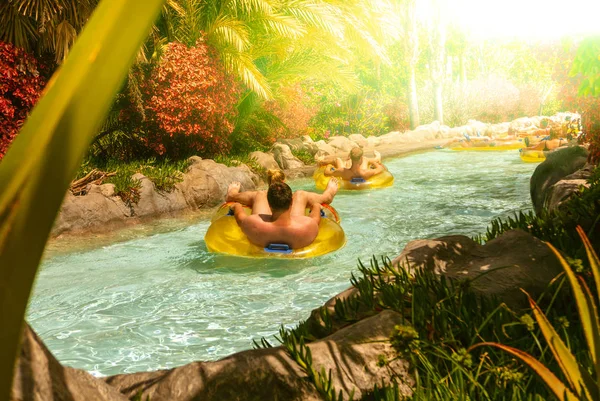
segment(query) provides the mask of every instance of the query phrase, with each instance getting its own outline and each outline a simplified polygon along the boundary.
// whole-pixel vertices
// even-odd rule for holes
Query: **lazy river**
[[[102,375],[169,368],[199,360],[215,360],[238,351],[252,348],[252,340],[274,335],[282,324],[290,326],[309,316],[310,311],[349,286],[350,275],[356,268],[358,258],[367,264],[372,255],[396,257],[409,240],[455,234],[473,235],[484,232],[491,219],[522,209],[530,209],[529,180],[536,165],[521,162],[515,151],[491,153],[436,151],[409,156],[385,162],[395,178],[394,187],[366,192],[339,192],[332,204],[340,214],[347,239],[347,245],[335,253],[308,260],[277,260],[238,258],[208,253],[203,238],[209,224],[209,215],[184,227],[88,249],[68,252],[49,252],[39,272],[27,313],[27,320],[58,359],[64,364]],[[292,189],[314,189],[314,183],[310,178],[291,182]]]

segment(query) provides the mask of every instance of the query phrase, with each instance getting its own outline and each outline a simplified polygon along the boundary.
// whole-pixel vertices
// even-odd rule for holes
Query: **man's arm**
[[[317,223],[317,226],[320,222],[321,218],[321,205],[318,203],[313,203],[309,206],[311,209],[309,216],[312,219]]]
[[[239,203],[235,203],[232,208],[233,208],[234,216],[236,220],[237,224],[241,226],[242,222],[248,217],[245,212],[243,206]]]
[[[340,176],[341,172],[345,169],[337,169],[332,166],[333,165],[328,165],[326,169],[324,171],[324,175],[327,176],[331,176],[340,177],[341,175]]]
[[[386,170],[384,166],[382,164],[378,163],[375,169],[368,169],[367,171],[363,171],[362,176],[362,178],[367,179],[372,177]]]

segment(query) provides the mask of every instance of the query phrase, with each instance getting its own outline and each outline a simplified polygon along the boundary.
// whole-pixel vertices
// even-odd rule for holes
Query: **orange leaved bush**
[[[160,155],[179,157],[195,154],[202,156],[211,156],[228,150],[230,145],[228,139],[234,128],[234,120],[237,114],[236,106],[241,88],[233,77],[226,73],[216,51],[200,38],[192,48],[177,42],[169,44],[159,63],[151,72],[149,78],[141,85],[145,99],[144,104],[146,117],[145,138],[148,146]]]

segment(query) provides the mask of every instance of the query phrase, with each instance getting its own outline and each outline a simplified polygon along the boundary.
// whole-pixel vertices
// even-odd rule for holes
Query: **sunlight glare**
[[[447,22],[457,24],[478,39],[495,38],[548,39],[560,38],[568,35],[600,35],[600,0],[572,0],[568,1],[550,0],[506,0],[502,1],[476,0],[440,0],[447,12]],[[420,17],[424,17],[430,9],[430,0],[417,0]]]

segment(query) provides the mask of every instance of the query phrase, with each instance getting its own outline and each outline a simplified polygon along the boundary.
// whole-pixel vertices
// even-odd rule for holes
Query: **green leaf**
[[[588,383],[592,380],[586,372],[582,372],[577,361],[548,320],[545,315],[530,296],[526,293],[529,302],[539,326],[549,346],[563,373],[569,382],[571,390],[573,388],[579,397],[584,389],[589,400],[590,398],[589,391],[585,385],[582,389],[582,383]],[[587,375],[586,380],[584,380],[583,374]]]
[[[598,331],[594,331],[594,326],[598,327],[598,319],[597,312],[594,314],[595,304],[589,305],[583,290],[579,283],[575,274],[567,262],[557,249],[550,244],[546,243],[559,260],[565,272],[571,286],[575,299],[581,322],[586,339],[592,358],[594,364],[597,365],[598,361],[598,350],[600,340]]]
[[[474,345],[470,350],[481,346],[492,346],[503,350],[522,360],[525,363],[542,379],[558,399],[568,401],[578,401],[578,399],[572,391],[554,375],[551,371],[535,358],[528,354],[520,350],[502,344],[490,342],[485,342]]]
[[[3,327],[0,331],[0,399],[9,399],[16,359],[19,350],[25,310],[33,283],[46,241],[69,184],[82,160],[84,154],[106,115],[113,99],[162,5],[163,0],[102,0],[61,68],[49,82],[42,97],[4,158],[0,166],[0,317]]]

